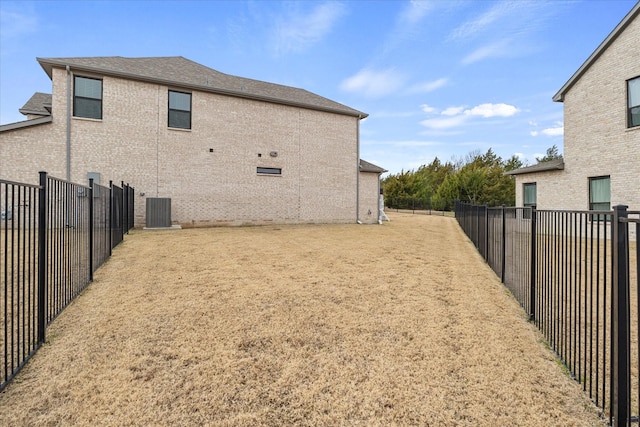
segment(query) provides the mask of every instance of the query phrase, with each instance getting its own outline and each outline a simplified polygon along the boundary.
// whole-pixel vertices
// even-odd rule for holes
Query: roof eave
[[[571,88],[582,76],[587,70],[615,40],[619,34],[623,31],[640,12],[640,2],[638,2],[598,47],[587,59],[580,67],[552,98],[553,102],[563,102],[565,95]]]
[[[21,114],[26,115],[34,115],[47,116],[51,115],[51,113],[46,111],[35,110],[25,109],[20,109],[18,110]]]
[[[389,171],[379,166],[365,160],[361,159],[360,158],[359,164],[359,168],[360,172],[374,173],[381,174],[388,172]]]
[[[45,116],[34,119],[28,120],[2,125],[0,125],[0,132],[10,131],[23,128],[45,124],[52,122],[52,116]]]
[[[102,74],[132,80],[150,82],[168,86],[194,90],[242,98],[255,100],[308,109],[356,117],[360,119],[368,117],[367,113],[362,112],[355,110],[349,112],[342,110],[284,100],[282,99],[263,96],[237,91],[232,91],[200,85],[190,85],[164,79],[145,77],[129,73],[121,72],[95,67],[71,65],[63,61],[59,61],[43,58],[36,58],[50,78],[52,78],[52,69],[56,66],[63,68],[70,67],[70,69],[92,73]]]
[[[563,160],[553,160],[553,161],[542,163],[535,165],[526,167],[504,172],[503,175],[522,175],[532,173],[546,172],[553,171],[564,170],[565,165]]]

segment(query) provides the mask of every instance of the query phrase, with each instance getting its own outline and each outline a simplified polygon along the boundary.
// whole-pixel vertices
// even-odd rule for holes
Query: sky
[[[369,114],[360,124],[360,157],[395,174],[429,164],[436,156],[442,161],[457,161],[490,148],[505,160],[516,154],[526,164],[532,164],[553,145],[563,149],[563,105],[552,101],[554,95],[633,7],[637,0],[577,0],[491,1],[487,0],[377,1],[16,1],[0,0],[0,125],[26,119],[18,111],[35,92],[51,93],[51,82],[35,58],[102,56],[145,57],[179,55],[226,74],[302,88]]]

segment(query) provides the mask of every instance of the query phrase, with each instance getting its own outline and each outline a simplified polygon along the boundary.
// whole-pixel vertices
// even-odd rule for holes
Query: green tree
[[[383,181],[383,185],[386,205],[393,208],[410,208],[414,207],[431,208],[439,210],[451,210],[456,200],[477,204],[484,204],[492,206],[504,204],[511,206],[515,204],[515,183],[512,177],[503,175],[505,171],[516,169],[523,166],[521,161],[516,155],[504,161],[490,148],[486,153],[474,151],[459,159],[451,162],[443,163],[436,157],[429,165],[420,166],[416,171],[403,171],[399,174],[387,176]]]
[[[541,157],[536,157],[537,162],[540,163],[546,162],[557,159],[563,159],[563,156],[559,151],[556,145],[554,143],[554,145],[546,150],[546,152],[545,156]]]

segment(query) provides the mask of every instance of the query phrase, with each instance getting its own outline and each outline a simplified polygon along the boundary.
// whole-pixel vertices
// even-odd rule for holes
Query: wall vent
[[[154,228],[171,227],[171,198],[146,198],[146,228]]]

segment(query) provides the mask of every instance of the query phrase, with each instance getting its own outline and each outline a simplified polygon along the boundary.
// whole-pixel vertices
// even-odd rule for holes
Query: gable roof
[[[380,174],[388,171],[384,169],[383,168],[371,163],[364,160],[360,159],[359,167],[361,172],[369,172],[376,173]]]
[[[563,102],[565,94],[568,92],[575,83],[601,55],[615,40],[624,30],[640,13],[640,0],[598,47],[564,85],[560,89],[553,97],[553,101],[559,102]]]
[[[36,92],[19,111],[21,113],[25,115],[31,114],[33,115],[50,116],[51,112],[52,94],[48,94],[39,92]]]
[[[368,116],[367,114],[302,89],[225,74],[180,56],[172,57],[155,57],[129,58],[115,56],[109,57],[45,58],[36,58],[51,79],[54,66],[64,68],[68,66],[75,71],[80,71],[161,84],[170,86],[251,99],[357,117],[361,119]]]
[[[555,170],[564,170],[564,159],[560,158],[545,162],[539,163],[535,165],[521,168],[505,172],[504,171],[504,175],[517,175],[531,173],[548,171]]]

